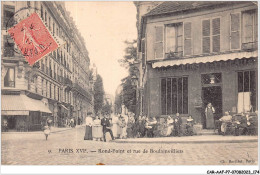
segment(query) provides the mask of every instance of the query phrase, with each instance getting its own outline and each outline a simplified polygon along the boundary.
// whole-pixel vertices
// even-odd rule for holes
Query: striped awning
[[[217,55],[206,56],[200,57],[183,59],[169,60],[164,60],[156,62],[155,61],[152,65],[153,68],[167,67],[170,66],[174,66],[190,64],[207,63],[209,63],[219,61],[225,61],[238,59],[247,58],[258,57],[258,52],[256,51],[252,52],[241,52],[225,54]]]
[[[29,111],[36,111],[48,113],[52,113],[49,109],[47,105],[46,105],[40,100],[33,99],[26,96],[27,95],[20,94],[22,95],[2,95],[1,98],[1,109],[2,115],[29,115]]]

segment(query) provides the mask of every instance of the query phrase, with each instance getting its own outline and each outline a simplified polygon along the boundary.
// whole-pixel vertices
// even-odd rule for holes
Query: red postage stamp
[[[34,13],[27,18],[21,21],[16,25],[8,30],[8,32],[22,53],[25,57],[29,64],[32,65],[38,60],[40,59],[47,54],[57,49],[58,45],[49,32],[39,17],[37,13]]]

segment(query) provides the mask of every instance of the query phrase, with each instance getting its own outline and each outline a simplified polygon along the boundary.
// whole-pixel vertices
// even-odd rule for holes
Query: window
[[[49,17],[49,25],[48,25],[50,32],[51,30],[51,17]]]
[[[155,59],[162,58],[163,58],[163,26],[158,26],[156,27],[155,28],[155,41],[154,45],[155,55]]]
[[[237,14],[231,14],[231,27],[230,25],[231,33],[231,37],[230,35],[231,43],[231,50],[238,49],[240,49],[240,13],[235,13]]]
[[[4,38],[4,57],[14,57],[14,45],[13,40],[9,35],[5,35]]]
[[[30,1],[27,1],[27,6],[30,7],[31,7],[31,5]]]
[[[215,18],[211,20],[210,19],[202,21],[202,52],[204,53],[219,52],[220,50],[220,18]]]
[[[53,35],[55,35],[55,23],[53,21]]]
[[[13,6],[8,5],[4,5],[3,8],[4,11],[3,12],[4,17],[3,21],[2,26],[6,28],[7,24],[8,26],[12,26],[14,25],[14,21],[13,17],[15,12],[15,7]]]
[[[4,87],[15,87],[15,68],[12,68],[8,67],[10,68],[5,68],[6,72],[5,71],[4,82]]]
[[[170,53],[172,52],[178,56],[182,56],[183,48],[183,27],[182,23],[178,23],[176,24],[171,24],[166,26],[166,53]]]
[[[184,55],[192,55],[192,26],[191,24],[193,23],[189,22],[185,22],[187,23],[184,23]]]
[[[54,84],[54,99],[56,99],[56,86]]]
[[[250,110],[256,111],[257,109],[257,72],[255,71],[240,71],[242,72],[238,72],[238,113],[243,112],[252,111]]]
[[[174,78],[165,78],[161,79],[161,105],[162,115],[167,115],[179,113],[182,114],[188,114],[188,77],[178,77]]]
[[[41,82],[42,92],[42,96],[44,93],[44,79],[42,77],[42,84]]]
[[[46,89],[46,97],[48,97],[47,94],[48,96],[47,90],[48,92],[48,81],[46,79],[46,87],[45,85]]]
[[[49,89],[50,93],[50,96],[48,97],[52,98],[52,84],[50,83]]]
[[[43,6],[41,4],[41,18],[44,19]]]
[[[257,31],[258,23],[257,14],[255,10],[250,10],[252,11],[246,11],[242,13],[242,48],[245,49],[251,49],[256,47],[257,45],[256,43],[258,39],[257,38]]]
[[[58,101],[60,101],[60,88],[58,86]]]
[[[35,77],[34,80],[35,93],[38,93],[38,85],[37,87],[38,84],[37,77]]]
[[[45,11],[45,22],[47,22],[47,11]]]

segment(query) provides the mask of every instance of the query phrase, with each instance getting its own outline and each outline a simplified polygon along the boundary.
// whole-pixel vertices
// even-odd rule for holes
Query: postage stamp
[[[46,28],[37,14],[38,13],[34,13],[27,18],[21,21],[13,27],[8,30],[8,32],[22,53],[25,57],[29,64],[32,65],[38,60],[50,52],[58,48],[58,44],[56,42],[52,37],[49,32]]]

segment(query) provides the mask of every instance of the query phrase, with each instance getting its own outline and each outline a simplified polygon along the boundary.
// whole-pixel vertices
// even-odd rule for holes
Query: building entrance
[[[205,109],[208,103],[211,103],[215,110],[214,119],[215,120],[219,119],[222,115],[222,90],[221,86],[211,86],[207,87],[203,87],[202,90],[203,109],[202,112],[202,122],[204,130],[206,127],[206,120]]]

